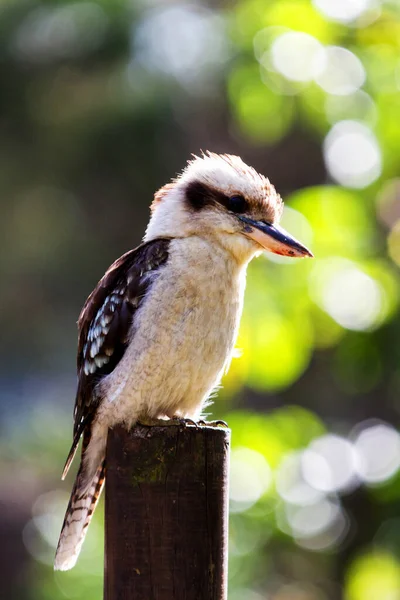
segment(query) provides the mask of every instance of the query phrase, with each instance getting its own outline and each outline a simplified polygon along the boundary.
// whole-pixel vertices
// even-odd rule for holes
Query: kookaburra
[[[181,175],[160,189],[155,195],[151,208],[151,216],[143,242],[139,247],[126,253],[111,266],[86,301],[78,321],[79,334],[77,363],[78,385],[74,415],[74,439],[63,473],[64,478],[74,457],[79,441],[83,437],[81,461],[61,532],[55,560],[55,569],[66,570],[74,567],[105,479],[105,452],[108,429],[120,423],[129,428],[142,419],[175,418],[198,419],[212,391],[216,387],[230,362],[236,339],[242,310],[247,266],[250,260],[265,250],[278,254],[295,257],[312,256],[311,252],[278,226],[283,207],[282,200],[268,180],[235,156],[207,153],[190,161]]]

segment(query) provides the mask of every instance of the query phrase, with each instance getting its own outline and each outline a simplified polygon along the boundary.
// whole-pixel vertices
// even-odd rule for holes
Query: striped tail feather
[[[101,494],[105,479],[105,457],[103,459],[96,470],[94,475],[89,482],[84,475],[84,469],[82,461],[79,469],[71,495],[65,516],[60,536],[55,558],[54,569],[63,571],[71,569],[75,564],[79,555],[85,536],[93,514]]]

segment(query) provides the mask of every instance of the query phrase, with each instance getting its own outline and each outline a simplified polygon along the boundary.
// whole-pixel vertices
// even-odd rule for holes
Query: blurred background
[[[251,264],[240,340],[241,358],[236,358],[212,409],[212,417],[228,420],[232,430],[229,600],[394,600],[400,597],[400,339],[400,11],[399,0],[259,0],[173,2],[150,0],[1,0],[0,9],[0,155],[1,251],[0,324],[1,329],[0,596],[16,600],[94,600],[102,597],[102,506],[97,512],[77,567],[70,573],[53,573],[52,559],[74,475],[62,484],[59,476],[70,444],[75,386],[76,321],[83,302],[112,260],[141,241],[153,192],[182,169],[190,154],[205,150],[235,153],[269,177],[286,201],[283,225],[312,249],[317,260],[293,261],[266,256]]]

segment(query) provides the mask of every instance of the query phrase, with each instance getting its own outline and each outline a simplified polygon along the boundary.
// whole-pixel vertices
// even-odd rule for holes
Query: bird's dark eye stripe
[[[202,209],[211,203],[212,203],[212,199],[211,190],[206,186],[202,183],[197,181],[193,181],[188,184],[186,191],[186,200],[191,209],[196,212],[200,211]]]
[[[210,187],[199,181],[191,181],[186,188],[186,201],[191,210],[197,212],[208,206],[212,205],[216,203],[223,205],[226,209],[237,214],[245,213],[248,209],[248,203],[242,195],[236,194],[230,197],[217,190]]]
[[[244,197],[240,195],[236,195],[229,198],[227,204],[227,209],[235,213],[245,213],[248,207],[247,203]]]

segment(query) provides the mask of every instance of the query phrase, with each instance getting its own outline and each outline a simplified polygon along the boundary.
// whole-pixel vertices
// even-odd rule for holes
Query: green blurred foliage
[[[351,566],[349,570],[348,583],[345,596],[346,600],[369,600],[377,597],[388,598],[394,598],[398,595],[400,587],[400,563],[393,556],[384,552],[376,551],[368,555],[358,557]]]
[[[315,252],[315,261],[292,261],[268,255],[253,262],[249,269],[245,308],[238,343],[240,357],[234,359],[211,413],[228,421],[232,429],[230,576],[230,600],[362,600],[400,597],[400,550],[397,538],[400,497],[398,425],[400,406],[400,330],[399,307],[400,279],[400,6],[397,0],[238,0],[230,4],[113,0],[72,1],[6,0],[0,4],[0,154],[1,252],[2,408],[0,473],[2,477],[2,596],[17,600],[101,598],[103,537],[101,510],[97,512],[77,567],[70,573],[53,573],[51,564],[72,478],[64,485],[57,481],[69,443],[74,386],[75,322],[82,303],[110,262],[141,240],[153,191],[181,169],[189,155],[200,148],[239,154],[267,175],[282,194],[287,206],[281,223]]]

